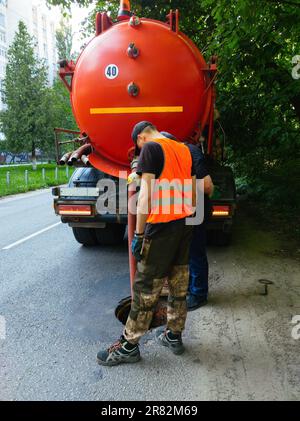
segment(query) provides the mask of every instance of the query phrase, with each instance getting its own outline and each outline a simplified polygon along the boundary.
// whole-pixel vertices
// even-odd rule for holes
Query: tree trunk
[[[37,170],[37,162],[36,153],[35,142],[33,142],[32,145],[32,167],[34,171]]]

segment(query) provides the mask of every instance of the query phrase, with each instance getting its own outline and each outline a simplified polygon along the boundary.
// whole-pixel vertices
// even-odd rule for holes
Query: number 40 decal
[[[111,79],[111,80],[117,78],[119,74],[119,68],[115,64],[111,64],[107,66],[105,70],[105,74],[106,78]]]

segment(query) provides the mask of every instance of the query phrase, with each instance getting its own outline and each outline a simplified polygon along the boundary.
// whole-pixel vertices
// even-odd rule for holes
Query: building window
[[[4,86],[4,80],[2,79],[0,79],[0,100],[3,104],[4,100],[4,92],[3,94]]]
[[[33,20],[36,21],[37,21],[37,8],[35,5],[32,9]]]
[[[42,19],[43,32],[44,38],[47,38],[47,25],[46,16],[43,16]]]
[[[6,58],[7,52],[6,48],[0,47],[0,56]]]
[[[0,30],[0,40],[1,42],[6,43],[6,33],[4,31]]]
[[[44,55],[47,59],[48,55],[48,49],[47,44],[44,44],[43,48],[44,46]]]
[[[4,64],[0,64],[0,78],[1,76],[4,77],[5,75],[6,69],[6,65]]]
[[[34,37],[37,42],[38,40],[38,30],[35,28],[33,32]]]
[[[1,27],[5,27],[5,15],[2,13],[0,13],[0,25]]]

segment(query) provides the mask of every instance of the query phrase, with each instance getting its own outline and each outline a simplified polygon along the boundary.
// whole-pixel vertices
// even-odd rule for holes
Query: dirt
[[[292,335],[292,330],[297,327],[292,324],[293,317],[300,315],[300,262],[298,252],[293,242],[289,243],[253,221],[253,219],[243,213],[239,213],[231,246],[227,248],[209,248],[210,272],[210,296],[209,305],[198,312],[190,313],[187,335],[190,339],[193,352],[194,368],[201,364],[201,377],[198,381],[197,389],[202,391],[201,398],[225,400],[300,400],[300,339],[295,339]],[[265,287],[258,281],[262,279],[273,282],[268,288],[268,295],[264,295]],[[201,341],[201,347],[196,346],[197,341]]]

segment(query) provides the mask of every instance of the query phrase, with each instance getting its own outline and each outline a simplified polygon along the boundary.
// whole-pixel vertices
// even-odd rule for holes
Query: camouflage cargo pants
[[[189,281],[189,253],[192,234],[192,227],[186,226],[184,220],[182,223],[172,224],[166,224],[164,228],[150,239],[145,239],[143,248],[142,261],[138,263],[133,289],[133,298],[130,313],[125,327],[124,336],[130,343],[134,344],[138,343],[141,337],[148,331],[153,315],[154,310],[158,301],[167,276],[170,294],[168,300],[168,323],[167,328],[174,333],[180,333],[184,330],[187,314],[186,297]]]

